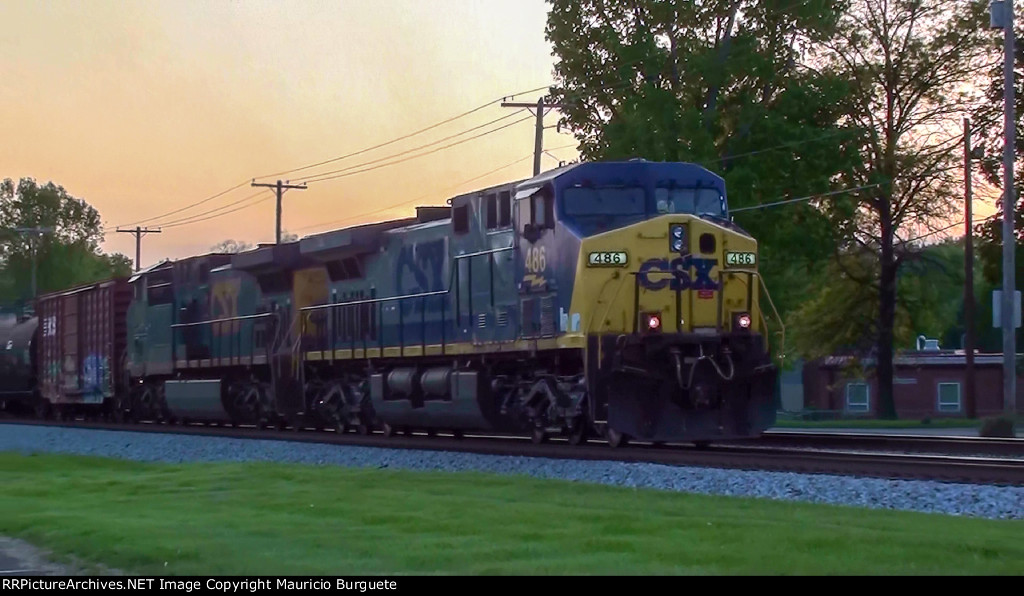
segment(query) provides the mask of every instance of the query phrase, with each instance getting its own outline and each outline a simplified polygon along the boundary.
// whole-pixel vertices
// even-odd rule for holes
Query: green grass
[[[847,428],[890,429],[964,428],[977,428],[981,426],[981,421],[977,419],[957,418],[943,418],[931,419],[927,424],[918,419],[890,420],[868,419],[811,420],[798,420],[779,418],[775,426],[779,428]]]
[[[1024,574],[1024,523],[734,498],[710,497],[472,473],[428,473],[267,464],[147,464],[96,458],[0,453],[0,534],[22,538],[63,556],[142,574],[765,574]]]

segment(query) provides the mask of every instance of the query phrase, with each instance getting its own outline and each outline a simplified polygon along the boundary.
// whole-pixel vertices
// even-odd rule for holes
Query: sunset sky
[[[0,135],[0,178],[30,177],[59,184],[99,209],[108,232],[103,250],[134,256],[134,237],[114,231],[120,225],[158,226],[163,233],[143,238],[142,264],[197,254],[228,238],[252,243],[273,241],[275,206],[271,191],[249,187],[250,178],[273,183],[268,175],[332,159],[389,141],[505,96],[552,84],[553,57],[544,35],[547,7],[544,0],[147,0],[29,1],[0,1]],[[417,204],[442,204],[448,196],[531,175],[534,132],[531,116],[496,104],[410,139],[345,159],[279,177],[294,180],[349,167],[345,177],[311,183],[308,190],[288,192],[284,202],[284,229],[302,235],[409,214]],[[573,137],[546,130],[543,170],[577,157]],[[427,143],[432,146],[393,159],[402,159],[508,125],[502,130],[396,165],[360,172]],[[980,189],[976,214],[981,218],[995,211]],[[516,101],[537,101],[539,91],[516,96]],[[174,212],[236,186],[234,190],[185,210]]]
[[[99,209],[108,231],[104,249],[134,256],[134,238],[114,231],[121,224],[160,226],[164,232],[143,238],[142,265],[204,251],[221,240],[273,241],[274,201],[270,190],[245,202],[254,192],[249,179],[342,156],[407,134],[499,98],[552,83],[553,58],[543,35],[547,8],[543,0],[431,0],[243,1],[156,0],[133,2],[107,0],[34,2],[15,0],[0,3],[0,133],[0,177],[52,180]],[[301,235],[411,213],[415,204],[439,204],[452,195],[532,174],[533,120],[397,165],[317,183],[285,195],[284,228]],[[345,160],[281,176],[290,180],[378,160],[499,119],[503,120],[425,149],[433,149],[530,117],[495,104],[469,116],[401,142]],[[545,146],[560,160],[576,158],[574,138],[551,129],[545,132]],[[245,186],[188,210],[151,220],[240,184]],[[224,216],[188,225],[172,225],[215,209]],[[459,183],[518,160],[514,165],[466,184]],[[516,101],[537,101],[540,91],[517,96]],[[557,166],[556,157],[544,156],[543,169]]]

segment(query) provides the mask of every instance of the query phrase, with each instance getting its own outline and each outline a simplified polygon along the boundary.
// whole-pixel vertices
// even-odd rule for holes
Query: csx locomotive
[[[104,415],[122,419],[226,423],[284,427],[327,426],[343,431],[486,431],[530,434],[536,442],[561,433],[574,444],[596,435],[616,447],[629,440],[702,442],[757,436],[775,422],[775,367],[770,359],[756,241],[730,220],[724,180],[699,165],[634,161],[572,164],[523,181],[456,196],[444,207],[419,207],[413,217],[336,230],[237,254],[209,254],[160,263],[132,276],[39,297],[36,318],[0,328],[7,345],[4,372],[34,378],[4,381],[7,404],[30,403],[38,415]]]

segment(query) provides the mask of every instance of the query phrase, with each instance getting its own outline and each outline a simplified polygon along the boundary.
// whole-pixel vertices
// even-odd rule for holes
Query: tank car
[[[38,318],[13,315],[0,316],[0,410],[18,414],[29,412],[36,406],[37,378],[37,354],[36,349],[38,333]]]

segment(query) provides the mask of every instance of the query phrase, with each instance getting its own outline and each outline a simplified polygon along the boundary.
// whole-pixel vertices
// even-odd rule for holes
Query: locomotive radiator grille
[[[541,312],[540,331],[542,336],[550,336],[555,334],[555,318],[554,299],[550,296],[541,298]]]

